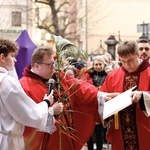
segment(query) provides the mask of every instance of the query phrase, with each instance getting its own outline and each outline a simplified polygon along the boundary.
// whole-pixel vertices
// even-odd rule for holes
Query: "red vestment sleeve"
[[[72,110],[73,110],[72,116],[73,120],[73,124],[74,130],[75,135],[79,138],[78,141],[74,141],[75,150],[77,150],[81,149],[82,145],[79,143],[85,144],[88,140],[91,135],[92,135],[95,125],[97,115],[98,111],[98,107],[97,94],[98,90],[96,87],[89,83],[85,81],[76,79],[77,78],[71,78],[70,76],[66,75],[63,73],[61,73],[60,76],[60,83],[63,88],[65,91],[69,89],[68,94]],[[74,86],[71,88],[69,87]]]

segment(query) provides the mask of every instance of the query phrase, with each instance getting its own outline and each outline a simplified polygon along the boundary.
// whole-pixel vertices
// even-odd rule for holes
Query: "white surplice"
[[[9,75],[7,70],[1,67],[0,68],[0,150],[24,150],[24,141],[22,135],[24,130],[24,126],[30,126],[39,129],[39,130],[44,132],[53,133],[56,129],[55,124],[54,126],[55,120],[53,116],[52,108],[48,109],[47,103],[43,101],[43,102],[36,104],[31,98],[26,95],[19,82],[19,81]]]
[[[147,117],[150,117],[150,93],[146,92],[143,92],[144,103],[145,107],[146,110],[144,112]]]

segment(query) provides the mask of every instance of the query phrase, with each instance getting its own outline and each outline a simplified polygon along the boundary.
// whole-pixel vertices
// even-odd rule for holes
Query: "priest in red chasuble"
[[[150,97],[148,100],[146,95],[149,95],[150,89],[150,66],[148,62],[139,58],[137,45],[135,41],[125,41],[118,46],[117,52],[122,65],[121,67],[111,72],[107,77],[102,87],[101,86],[101,91],[108,92],[123,92],[134,86],[137,86],[137,90],[141,92],[141,98],[133,101],[133,104],[122,110],[114,115],[110,117],[111,121],[109,130],[107,135],[107,139],[112,145],[112,150],[149,150],[150,144],[150,108]]]

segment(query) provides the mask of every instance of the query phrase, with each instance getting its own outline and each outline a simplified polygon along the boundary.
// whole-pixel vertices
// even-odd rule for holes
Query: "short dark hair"
[[[32,55],[31,65],[32,67],[35,63],[43,61],[44,56],[47,55],[49,56],[54,54],[53,48],[51,47],[43,46],[39,46],[41,47],[37,47],[34,51]]]
[[[66,66],[64,69],[64,73],[65,72],[68,70],[72,70],[74,74],[75,78],[77,74],[77,68],[73,65],[68,65],[70,66]]]
[[[137,39],[137,43],[150,43],[148,39],[139,39],[138,41]]]
[[[0,54],[3,53],[5,57],[6,55],[7,57],[8,53],[13,52],[17,54],[17,53],[19,49],[19,47],[17,43],[8,39],[0,39]]]
[[[137,54],[138,52],[138,47],[136,42],[134,41],[125,41],[121,43],[118,47],[117,52],[119,56],[126,56],[130,54]]]

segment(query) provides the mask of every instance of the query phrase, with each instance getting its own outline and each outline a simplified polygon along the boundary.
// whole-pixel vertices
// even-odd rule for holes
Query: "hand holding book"
[[[136,103],[137,102],[141,99],[142,95],[142,91],[134,91],[134,93],[133,91],[131,95],[132,99],[132,102]]]
[[[126,91],[118,95],[110,100],[105,102],[104,105],[103,111],[104,110],[102,115],[103,119],[105,119],[111,116],[121,110],[127,107],[133,103],[132,101],[132,97],[133,99],[136,96],[132,96],[133,89],[134,91],[136,87],[137,86],[133,87]]]

